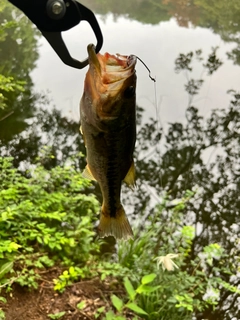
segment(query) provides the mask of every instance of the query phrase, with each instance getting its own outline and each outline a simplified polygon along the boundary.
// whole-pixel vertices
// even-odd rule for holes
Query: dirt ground
[[[60,273],[59,270],[51,269],[42,274],[42,279],[37,290],[30,290],[15,284],[11,293],[5,294],[1,291],[1,296],[4,296],[7,300],[7,304],[0,302],[0,307],[5,312],[6,320],[50,320],[49,314],[55,314],[59,312],[65,311],[65,315],[60,318],[62,320],[91,320],[95,319],[94,315],[99,307],[105,306],[109,310],[110,304],[110,297],[113,293],[121,297],[123,293],[123,290],[120,284],[118,284],[116,280],[108,279],[103,282],[97,278],[76,283],[68,287],[62,294],[58,293],[53,290],[53,279],[58,277]],[[85,302],[85,308],[81,310],[77,309],[77,304],[83,301]],[[126,318],[132,319],[130,313]]]

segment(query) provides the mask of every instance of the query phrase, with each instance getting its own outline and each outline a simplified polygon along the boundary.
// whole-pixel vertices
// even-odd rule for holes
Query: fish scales
[[[107,184],[108,188],[107,193],[108,194],[107,199],[110,211],[110,216],[116,218],[116,214],[117,204],[120,199],[121,183],[121,182],[125,177],[127,173],[128,170],[123,170],[125,169],[121,167],[122,163],[121,158],[122,160],[120,149],[115,147],[120,143],[121,143],[121,138],[118,133],[118,135],[112,135],[111,139],[109,136],[109,152],[107,170],[106,176],[107,180]],[[120,177],[119,173],[122,173]],[[130,166],[131,162],[129,165]],[[120,171],[119,169],[120,166]]]
[[[133,155],[136,137],[136,99],[135,95],[136,83],[136,78],[135,69],[136,59],[132,56],[115,56],[107,53],[103,55],[95,53],[93,44],[88,46],[89,62],[89,69],[86,75],[83,95],[80,104],[81,128],[87,152],[87,165],[84,171],[83,175],[88,178],[94,179],[99,183],[103,198],[103,202],[100,215],[99,234],[102,237],[111,235],[118,239],[122,238],[126,239],[132,237],[133,233],[120,200],[122,180],[130,186],[135,185],[135,172],[133,159]]]

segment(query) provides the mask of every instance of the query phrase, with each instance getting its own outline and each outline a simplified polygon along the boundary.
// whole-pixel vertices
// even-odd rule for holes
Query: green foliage
[[[25,82],[20,80],[15,80],[13,76],[7,76],[0,73],[0,111],[7,107],[6,100],[7,100],[6,93],[12,92],[16,92],[20,91],[20,92],[24,91],[24,86]],[[5,20],[0,26],[0,43],[4,42],[6,40],[7,34],[10,29],[15,28],[17,27],[17,23],[13,21],[7,21]],[[3,2],[0,7],[0,15],[1,17],[1,13],[9,6],[7,4]],[[2,118],[0,113],[0,121],[4,120]]]
[[[95,319],[99,318],[101,315],[102,314],[105,312],[105,307],[104,306],[99,308],[98,308],[96,312],[95,311],[95,316],[94,314]]]
[[[98,203],[92,195],[84,195],[83,191],[89,184],[71,165],[59,166],[47,171],[39,164],[27,172],[27,177],[14,168],[11,163],[12,159],[0,158],[0,180],[2,188],[0,192],[0,234],[2,239],[0,249],[1,260],[0,269],[0,284],[10,289],[13,282],[17,282],[21,285],[36,288],[41,275],[39,269],[49,267],[60,262],[68,268],[54,281],[55,290],[63,292],[67,286],[79,280],[94,277],[99,277],[103,280],[110,276],[118,279],[124,286],[126,294],[120,297],[116,294],[111,295],[112,309],[100,308],[95,315],[96,319],[104,315],[105,319],[126,319],[128,313],[133,314],[136,319],[143,318],[150,319],[191,319],[192,315],[205,310],[211,306],[214,310],[218,305],[219,294],[222,288],[235,294],[239,295],[239,289],[234,285],[224,280],[225,275],[235,276],[236,272],[232,267],[225,250],[216,242],[202,248],[195,257],[191,257],[192,248],[195,232],[194,227],[184,224],[183,212],[189,201],[193,201],[199,194],[187,190],[181,199],[171,201],[168,196],[156,207],[155,214],[148,217],[147,222],[143,230],[139,228],[135,239],[127,242],[119,242],[118,253],[119,262],[99,261],[90,254],[98,252],[100,243],[94,242],[93,222],[98,208]],[[174,257],[180,269],[168,268]],[[41,164],[43,157],[50,156],[47,149],[38,160]],[[83,301],[77,306],[80,310],[84,309],[85,305]],[[63,316],[59,313],[50,316],[57,317]],[[159,259],[160,263],[156,263],[155,259]]]
[[[89,259],[85,265],[81,267],[76,266],[72,266],[67,270],[63,271],[63,273],[57,278],[59,279],[54,279],[54,290],[61,292],[65,290],[67,286],[72,284],[74,282],[84,279],[95,277],[99,277],[103,281],[110,276],[121,279],[129,273],[129,270],[117,263],[105,261],[101,261],[94,259]],[[99,241],[99,246],[101,243]]]
[[[5,318],[5,313],[0,307],[0,320],[4,320]],[[5,303],[8,301],[3,297],[0,296],[0,302]]]
[[[75,282],[79,279],[84,279],[93,275],[92,270],[90,272],[89,267],[90,266],[86,266],[82,268],[76,267],[71,266],[68,270],[63,271],[63,272],[59,277],[58,279],[54,279],[54,290],[61,292],[63,292],[67,286],[72,284],[75,280]]]
[[[32,117],[36,107],[34,104],[39,98],[37,95],[32,93],[31,89],[33,85],[31,80],[30,73],[35,66],[35,62],[38,56],[37,49],[37,35],[36,28],[33,28],[31,21],[19,10],[6,0],[1,0],[0,11],[0,59],[1,63],[0,68],[0,147],[3,140],[5,143],[10,140],[29,126],[26,120]]]
[[[85,301],[81,301],[81,302],[77,304],[77,308],[80,310],[84,309],[86,306],[86,302]]]
[[[124,285],[127,293],[127,297],[128,301],[126,303],[120,298],[113,294],[111,297],[111,300],[114,307],[117,311],[117,315],[114,314],[112,310],[108,311],[105,318],[103,319],[115,319],[114,316],[119,318],[116,319],[126,319],[124,315],[127,311],[128,310],[129,310],[135,314],[136,314],[136,318],[135,316],[134,319],[138,319],[137,315],[146,316],[148,316],[147,312],[146,312],[140,307],[139,306],[137,301],[139,301],[139,296],[149,295],[149,293],[155,291],[159,287],[150,286],[146,286],[146,284],[150,284],[155,278],[156,274],[145,275],[141,280],[141,284],[137,287],[136,291],[134,288],[130,280],[126,277],[124,280]]]
[[[4,311],[0,309],[0,320],[4,320],[5,318],[5,312]]]
[[[127,319],[123,316],[116,315],[112,310],[111,310],[107,312],[105,318],[104,316],[104,320],[116,320],[114,319],[119,320],[123,320]]]
[[[145,187],[138,190],[138,196],[141,200],[134,204],[129,196],[126,203],[133,205],[138,218],[142,212],[145,218],[139,223],[141,232],[137,233],[139,237],[138,241],[132,242],[126,253],[126,245],[120,254],[122,262],[137,272],[146,266],[146,271],[140,275],[156,272],[147,267],[150,263],[151,256],[162,257],[169,253],[179,254],[179,258],[176,262],[180,270],[184,269],[190,277],[189,281],[196,280],[197,286],[192,286],[190,297],[193,299],[193,313],[198,318],[208,318],[210,314],[212,318],[226,319],[236,317],[239,312],[237,305],[238,293],[225,288],[227,284],[235,287],[239,286],[239,278],[236,274],[239,267],[239,245],[237,241],[239,234],[237,227],[239,223],[239,175],[236,167],[240,154],[239,142],[240,104],[240,96],[238,91],[230,90],[229,108],[212,110],[210,117],[201,116],[198,108],[194,106],[198,90],[188,92],[189,100],[186,112],[186,124],[178,122],[169,125],[168,132],[164,132],[161,145],[157,139],[158,128],[154,121],[143,127],[138,135],[137,154],[143,147],[147,156],[137,163],[139,175],[138,184]],[[212,51],[206,60],[202,60],[200,50],[180,55],[176,62],[177,71],[183,71],[186,76],[187,87],[191,78],[195,78],[192,72],[192,59],[199,60],[198,65],[203,65],[202,79],[220,66],[219,59],[215,56],[216,50]],[[152,190],[162,204],[157,207],[163,211],[158,222],[152,220],[155,208],[151,209]],[[196,194],[186,202],[178,201],[183,195],[183,191],[187,188],[195,190]],[[182,213],[173,222],[169,219],[173,212],[180,209]],[[211,244],[221,248],[219,253],[211,247],[209,257],[205,248]],[[191,304],[186,299],[184,290],[176,293],[187,305]],[[156,225],[155,231],[147,230],[148,236],[143,232],[149,224]],[[206,156],[207,152],[212,153],[207,164]],[[167,191],[168,199],[161,199]],[[219,278],[225,281],[225,286],[221,285]],[[197,227],[197,232],[191,228],[190,224]],[[181,274],[183,279],[189,280],[186,275]],[[161,172],[161,174],[149,174],[149,172]],[[172,296],[171,300],[177,303],[176,298]],[[156,247],[152,253],[150,246]],[[180,278],[179,285],[180,291],[182,282]],[[151,141],[157,142],[149,147]],[[178,307],[180,311],[188,308]],[[154,155],[149,158],[148,154],[152,155],[154,147]],[[211,157],[215,151],[218,155]],[[144,257],[139,261],[139,255]],[[195,83],[199,83],[197,77]],[[140,282],[138,278],[136,285]]]
[[[52,266],[58,261],[69,266],[73,264],[83,264],[90,259],[92,253],[98,251],[100,245],[94,241],[93,223],[98,209],[98,203],[93,195],[83,195],[83,190],[89,185],[88,181],[83,179],[80,174],[69,165],[57,167],[49,172],[39,165],[28,172],[26,177],[13,167],[9,158],[0,158],[0,180],[1,184],[0,199],[0,234],[1,238],[0,249],[0,284],[11,285],[13,279],[20,284],[36,287],[39,276],[38,269]],[[70,277],[74,279],[74,269],[70,267]],[[8,281],[8,275],[11,271],[13,276]]]
[[[21,80],[25,80],[24,77],[29,77],[28,73],[32,70],[35,64],[35,61],[39,54],[36,51],[37,35],[35,30],[32,26],[32,22],[28,18],[22,14],[22,12],[7,1],[6,0],[2,0],[0,8],[0,18],[1,22],[0,29],[0,42],[6,46],[3,51],[1,46],[0,54],[1,60],[0,73],[7,76],[14,75],[18,76]]]
[[[0,109],[4,109],[5,106],[6,108],[6,104],[5,102],[6,98],[4,95],[4,93],[16,91],[24,91],[24,86],[25,82],[21,81],[15,81],[13,77],[5,77],[5,76],[0,74]],[[2,120],[4,119],[0,119],[0,121]]]
[[[194,239],[195,231],[193,227],[184,225],[182,213],[188,201],[192,201],[197,195],[188,191],[182,199],[174,202],[175,206],[170,205],[167,197],[157,209],[153,217],[148,217],[149,225],[145,226],[144,230],[139,232],[136,240],[119,244],[119,263],[128,268],[132,280],[130,283],[129,278],[125,278],[124,283],[129,301],[135,305],[125,303],[115,298],[111,300],[118,312],[122,312],[125,308],[129,308],[137,315],[141,313],[140,310],[144,310],[146,319],[191,319],[193,314],[206,310],[210,307],[214,309],[218,304],[219,294],[223,287],[229,291],[239,295],[240,291],[235,285],[231,285],[226,281],[223,280],[225,274],[230,272],[231,276],[236,276],[236,270],[232,269],[230,263],[228,263],[228,255],[223,248],[219,244],[215,243],[206,246],[193,258],[191,258],[191,252]],[[154,261],[159,256],[163,258],[161,263],[171,264],[171,257],[176,257],[179,268],[175,271],[163,271],[167,268],[162,264],[162,271]],[[167,254],[171,252],[176,252],[179,254]],[[171,210],[167,209],[171,206]]]
[[[53,320],[56,320],[62,318],[65,314],[67,312],[63,311],[61,312],[60,312],[53,314],[49,314],[48,317]]]
[[[83,268],[73,266],[66,270],[55,282],[55,290],[63,291],[66,286],[80,279],[104,275],[112,275],[120,279],[124,278],[123,282],[126,292],[126,296],[120,297],[114,294],[110,297],[114,309],[107,310],[102,308],[94,315],[97,319],[105,312],[105,319],[125,319],[128,312],[133,313],[137,320],[139,316],[148,319],[168,319],[174,317],[174,319],[191,319],[192,315],[198,312],[202,312],[210,306],[214,309],[217,305],[219,292],[222,287],[239,295],[239,291],[236,286],[231,285],[219,277],[219,273],[223,274],[227,271],[234,275],[229,268],[225,268],[227,255],[221,246],[217,243],[206,246],[194,259],[190,259],[191,249],[194,238],[195,231],[192,226],[183,225],[182,213],[188,201],[196,195],[188,190],[183,198],[175,202],[169,211],[169,202],[167,198],[157,209],[154,217],[149,218],[150,223],[144,231],[140,231],[136,240],[119,244],[119,263],[96,262],[89,262],[91,269],[86,264]],[[162,271],[153,260],[160,256],[167,258],[168,263],[172,256],[176,258],[180,270],[172,271]],[[178,258],[173,255],[165,253],[178,251]],[[84,308],[84,304],[80,304],[78,308]]]

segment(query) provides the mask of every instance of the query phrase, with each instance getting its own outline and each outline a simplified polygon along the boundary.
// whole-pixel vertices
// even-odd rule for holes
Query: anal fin
[[[124,183],[125,181],[127,185],[133,190],[136,185],[135,183],[136,179],[136,174],[134,162],[133,160],[132,163],[125,178],[124,179]]]

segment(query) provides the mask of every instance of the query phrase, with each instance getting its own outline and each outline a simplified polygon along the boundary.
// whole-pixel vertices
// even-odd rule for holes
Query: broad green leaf
[[[112,310],[111,310],[107,312],[106,315],[106,320],[113,320],[115,316]]]
[[[69,273],[71,276],[75,276],[76,274],[75,268],[72,266],[69,268]]]
[[[0,309],[0,320],[5,320],[5,312],[4,311]]]
[[[19,248],[22,246],[14,242],[12,242],[9,244],[8,251],[10,252],[18,250],[18,248]]]
[[[105,306],[103,306],[97,309],[98,314],[99,313],[103,313],[101,312],[105,311]]]
[[[131,283],[127,277],[125,278],[124,279],[124,285],[127,292],[131,300],[135,300],[134,299],[136,295],[136,292],[133,287]]]
[[[140,285],[136,290],[136,292],[140,294],[143,293],[150,293],[155,291],[161,287],[159,286],[154,286]]]
[[[141,314],[148,315],[143,309],[139,307],[134,303],[130,303],[126,304],[126,307],[131,310],[137,313]]]
[[[0,297],[0,301],[4,303],[8,303],[7,302],[6,298],[2,297]]]
[[[43,242],[41,237],[39,236],[37,236],[37,241],[42,244]]]
[[[0,269],[0,278],[1,278],[12,269],[13,265],[13,262],[11,261],[9,262],[8,262],[2,265]]]
[[[173,297],[171,297],[167,299],[167,302],[171,303],[175,303],[174,304],[178,301]]]
[[[151,282],[155,279],[157,275],[154,273],[150,274],[149,274],[142,277],[141,282],[142,284],[146,284]]]
[[[80,310],[84,309],[86,305],[86,302],[85,301],[81,301],[81,302],[77,304],[77,308]]]
[[[116,296],[117,295],[112,295],[111,298],[111,300],[114,306],[117,310],[117,311],[121,311],[121,310],[123,306],[123,301]]]
[[[104,273],[101,275],[101,281],[104,281],[107,275]]]
[[[51,319],[55,320],[59,319],[64,316],[66,312],[65,311],[61,311],[63,312],[59,312],[54,314],[48,314],[48,317]]]

